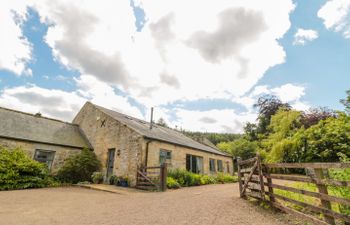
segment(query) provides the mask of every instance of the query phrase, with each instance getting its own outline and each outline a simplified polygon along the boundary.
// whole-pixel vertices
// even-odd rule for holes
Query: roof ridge
[[[65,121],[63,121],[58,119],[42,116],[37,116],[34,114],[30,113],[17,110],[13,109],[7,108],[0,106],[0,110],[1,109],[13,112],[22,114],[30,116],[37,118],[43,118],[41,119],[51,120],[57,122],[63,123],[71,125],[78,126],[77,124],[72,123]]]
[[[190,137],[189,137],[180,131],[170,128],[157,125],[155,127],[158,129],[163,130],[163,132],[172,132],[176,133],[172,135],[179,135],[186,139],[191,141],[197,144],[198,145],[211,149],[217,152],[217,154],[222,154],[226,155],[228,153],[223,152],[218,149],[204,144],[197,141]],[[87,103],[89,103],[93,106],[100,110],[101,110],[106,114],[114,119],[118,120],[112,115],[110,114],[116,113],[120,116],[122,116],[126,118],[126,119],[130,118],[135,121],[139,122],[141,121],[147,124],[151,123],[119,112],[114,110],[103,107],[90,102]],[[157,139],[157,138],[146,135],[143,131],[138,129],[138,128],[126,123],[119,120],[119,121],[143,136],[149,138],[153,138]],[[158,140],[162,140],[165,141],[164,139],[158,138]]]

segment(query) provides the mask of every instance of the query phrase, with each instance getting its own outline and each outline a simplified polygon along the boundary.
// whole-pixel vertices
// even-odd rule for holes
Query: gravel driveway
[[[173,190],[162,193],[144,193],[116,194],[74,187],[27,190],[0,192],[0,225],[38,225],[42,224],[93,225],[106,224],[115,225],[119,224],[148,225],[167,225],[198,224],[209,225],[214,224],[227,225],[231,224],[238,225],[290,225],[285,215],[260,208],[249,202],[239,198],[237,184],[228,184],[224,185],[211,185]]]

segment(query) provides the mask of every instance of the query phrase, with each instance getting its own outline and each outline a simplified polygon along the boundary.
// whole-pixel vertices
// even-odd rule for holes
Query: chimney
[[[152,129],[153,125],[153,112],[154,110],[152,106],[151,109],[151,114],[150,125],[150,129]]]

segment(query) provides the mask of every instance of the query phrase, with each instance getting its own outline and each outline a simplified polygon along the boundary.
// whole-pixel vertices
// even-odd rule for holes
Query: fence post
[[[245,196],[242,193],[243,188],[242,185],[242,179],[241,168],[240,164],[241,162],[241,158],[239,157],[237,157],[237,171],[238,179],[239,187],[240,197],[242,198]]]
[[[328,193],[327,186],[323,184],[316,184],[318,189],[319,193],[328,195]],[[314,169],[315,177],[320,180],[324,179],[325,177],[322,169]],[[331,204],[329,201],[321,199],[321,203],[322,207],[326,208],[331,210]],[[324,215],[325,217],[326,222],[332,225],[335,225],[335,221],[333,217],[326,215]]]
[[[161,165],[160,172],[160,185],[161,191],[164,191],[162,192],[166,191],[167,187],[167,165],[168,164],[164,163]]]
[[[270,173],[269,168],[267,168],[264,164],[263,166],[264,172],[266,176],[267,180],[268,188],[269,193],[271,194],[275,193],[274,192],[272,185],[272,179],[270,177]],[[275,202],[275,198],[271,195],[268,195],[269,197],[270,202],[273,203]]]
[[[265,193],[264,180],[262,171],[261,158],[258,152],[256,155],[258,163],[257,165],[258,171],[259,176],[260,186],[261,191],[260,192],[262,200],[263,202],[265,199]]]

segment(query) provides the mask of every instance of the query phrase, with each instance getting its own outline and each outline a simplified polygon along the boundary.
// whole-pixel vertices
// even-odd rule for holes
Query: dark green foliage
[[[221,142],[227,142],[235,140],[241,137],[243,135],[239,134],[221,133],[212,133],[196,132],[186,131],[182,131],[185,135],[195,140],[199,140],[205,138],[215,145],[216,145]]]
[[[158,125],[164,127],[169,128],[169,127],[163,118],[159,118],[159,120],[155,123]]]
[[[337,118],[329,118],[325,120],[321,121],[316,125],[311,127],[305,131],[304,136],[306,140],[305,153],[303,160],[309,162],[332,162],[339,161],[338,153],[342,153],[348,157],[350,157],[350,117],[342,113],[340,113]]]
[[[1,146],[0,147],[0,190],[22,189],[31,188],[38,188],[45,187],[57,184],[49,175],[46,165],[30,159],[26,153],[20,149],[9,150]]]
[[[118,176],[114,175],[113,175],[111,176],[110,176],[109,180],[109,184],[112,185],[117,185],[119,180]]]
[[[96,156],[94,152],[87,149],[83,149],[79,154],[69,157],[66,161],[63,166],[58,172],[57,176],[59,180],[69,183],[77,183],[83,181],[91,181],[91,177],[93,172],[98,171],[100,168],[100,163]]]
[[[257,133],[261,134],[265,134],[269,132],[268,127],[270,123],[271,117],[277,113],[279,109],[291,110],[291,106],[287,103],[284,103],[279,99],[275,96],[270,95],[266,95],[261,97],[260,97],[257,102],[253,107],[258,108],[259,114],[258,118]]]

